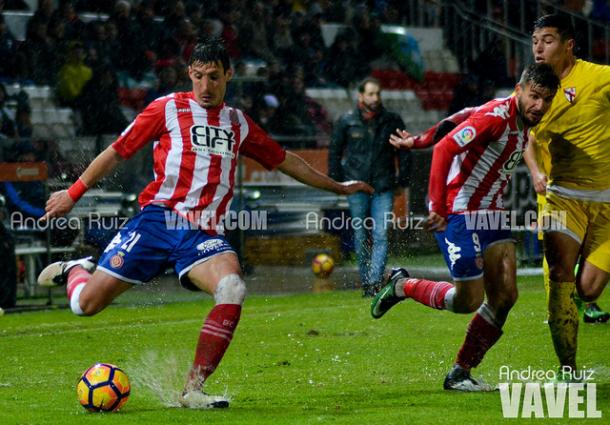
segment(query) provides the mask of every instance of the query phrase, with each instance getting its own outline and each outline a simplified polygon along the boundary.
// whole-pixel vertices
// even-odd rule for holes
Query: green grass
[[[431,310],[411,302],[399,305],[378,322],[369,317],[368,304],[356,290],[328,293],[269,297],[252,296],[247,300],[241,322],[232,344],[220,367],[208,382],[208,392],[227,392],[232,398],[231,408],[220,411],[199,411],[166,407],[145,384],[154,376],[168,398],[176,394],[188,367],[203,318],[212,305],[209,299],[163,305],[116,305],[92,318],[79,318],[64,310],[7,315],[0,318],[0,424],[318,424],[471,424],[520,423],[528,420],[503,420],[499,393],[475,394],[451,393],[442,390],[442,381],[462,340],[469,317]],[[556,361],[545,320],[544,296],[536,277],[520,280],[521,297],[508,320],[503,337],[475,373],[496,384],[500,365],[508,365],[515,369],[555,369]],[[75,381],[87,367],[98,361],[111,362],[122,366],[133,381],[132,397],[121,412],[114,414],[88,414],[76,402]],[[581,325],[579,364],[596,369],[597,405],[604,417],[595,423],[607,423],[610,416],[610,374],[608,345],[610,325]],[[543,419],[535,423],[566,423],[565,419]],[[610,297],[606,294],[599,303],[610,308]]]

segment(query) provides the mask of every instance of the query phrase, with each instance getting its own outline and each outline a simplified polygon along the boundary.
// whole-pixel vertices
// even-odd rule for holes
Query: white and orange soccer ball
[[[334,268],[335,263],[331,256],[322,253],[315,256],[312,262],[312,270],[314,274],[318,277],[323,278],[330,276]]]
[[[80,404],[87,410],[91,412],[109,412],[119,410],[127,401],[130,395],[130,385],[128,377],[123,370],[114,365],[106,363],[99,363],[94,365],[85,371],[77,383],[77,393]]]

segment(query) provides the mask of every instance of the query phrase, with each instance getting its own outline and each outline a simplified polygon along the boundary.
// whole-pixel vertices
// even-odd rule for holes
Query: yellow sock
[[[558,282],[550,281],[549,288],[548,307],[549,317],[548,321],[555,350],[560,362],[561,366],[567,366],[576,367],[577,334],[578,332],[578,311],[572,297],[575,293],[575,282]]]
[[[547,304],[548,305],[550,285],[550,274],[548,262],[547,263],[546,257],[543,257],[543,280],[545,289]]]

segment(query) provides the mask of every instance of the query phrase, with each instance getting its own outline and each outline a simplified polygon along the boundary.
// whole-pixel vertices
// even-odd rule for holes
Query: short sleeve
[[[122,133],[116,141],[111,145],[123,159],[127,159],[134,155],[138,150],[148,143],[154,140],[158,140],[166,130],[165,108],[168,98],[164,97],[156,100],[149,104]]]
[[[244,114],[248,127],[248,133],[244,141],[240,147],[240,152],[246,156],[256,161],[262,165],[268,170],[273,170],[283,163],[286,157],[286,151],[275,141],[248,116]]]

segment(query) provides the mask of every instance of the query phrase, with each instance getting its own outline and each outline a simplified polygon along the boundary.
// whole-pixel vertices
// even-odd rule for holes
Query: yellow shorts
[[[540,218],[542,217],[544,207],[546,204],[546,199],[545,195],[536,194],[537,204],[537,217]],[[537,232],[538,240],[543,240],[543,232],[541,227],[539,227]]]
[[[577,241],[582,245],[582,257],[600,269],[610,273],[610,203],[579,200],[561,196],[547,191],[546,202],[542,212],[542,223],[544,232],[558,231],[568,235]]]

